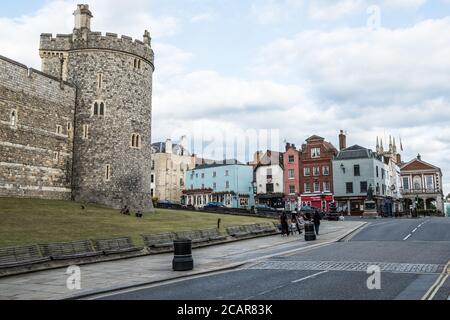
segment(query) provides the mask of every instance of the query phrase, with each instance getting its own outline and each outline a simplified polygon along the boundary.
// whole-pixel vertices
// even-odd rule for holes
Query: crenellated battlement
[[[42,33],[40,39],[40,49],[41,55],[46,55],[54,53],[59,53],[77,50],[89,49],[108,50],[112,50],[132,54],[144,59],[153,64],[154,60],[154,53],[151,47],[149,32],[145,32],[143,41],[122,35],[120,38],[118,34],[108,32],[104,35],[100,32],[87,32],[84,37],[75,30],[74,34],[57,34],[55,38],[51,33]]]

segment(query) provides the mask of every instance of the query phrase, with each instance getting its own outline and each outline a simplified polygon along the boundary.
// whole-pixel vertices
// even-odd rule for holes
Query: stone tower
[[[152,211],[151,184],[151,127],[152,105],[152,81],[154,69],[154,55],[151,45],[150,34],[146,30],[142,41],[137,40],[133,41],[130,37],[109,33],[92,32],[90,27],[93,16],[88,5],[79,5],[74,13],[75,19],[75,27],[71,35],[58,35],[54,38],[49,34],[41,34],[40,51],[42,62],[42,71],[73,83],[77,88],[77,99],[75,107],[74,136],[74,155],[72,188],[74,200],[97,203],[116,208],[127,205],[136,210]]]

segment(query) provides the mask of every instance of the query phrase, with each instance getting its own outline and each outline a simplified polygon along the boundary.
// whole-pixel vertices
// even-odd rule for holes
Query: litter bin
[[[178,239],[174,241],[174,248],[173,271],[189,271],[194,269],[194,263],[192,255],[192,241],[189,239]]]
[[[310,222],[306,223],[304,228],[305,234],[305,241],[315,241],[316,239],[315,228],[313,223],[308,223]]]

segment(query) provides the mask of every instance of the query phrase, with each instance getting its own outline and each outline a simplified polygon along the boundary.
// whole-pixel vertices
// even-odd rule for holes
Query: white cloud
[[[202,13],[195,16],[190,19],[190,21],[194,23],[201,22],[210,22],[215,20],[215,14],[207,12],[206,13]]]
[[[40,60],[38,52],[39,46],[39,37],[41,33],[72,33],[73,23],[72,15],[79,1],[67,0],[47,1],[44,6],[35,13],[30,15],[13,18],[0,18],[0,40],[1,54],[36,68],[40,68]],[[91,0],[90,7],[93,12],[94,18],[92,22],[92,29],[104,32],[114,32],[130,36],[136,39],[142,39],[144,30],[149,29],[152,37],[157,40],[162,37],[174,35],[177,31],[177,20],[171,16],[154,17],[144,12],[148,2],[141,0],[127,0],[127,7],[133,7],[135,10],[123,10],[123,6],[113,4],[114,2],[123,4],[123,1]]]

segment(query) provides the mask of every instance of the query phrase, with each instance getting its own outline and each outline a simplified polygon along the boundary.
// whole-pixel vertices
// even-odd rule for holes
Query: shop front
[[[328,212],[330,203],[334,202],[334,196],[331,194],[309,194],[305,195],[301,195],[300,200],[302,207],[306,206],[310,206],[311,207],[316,208],[325,212]]]

